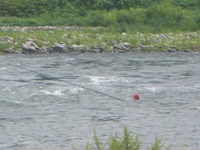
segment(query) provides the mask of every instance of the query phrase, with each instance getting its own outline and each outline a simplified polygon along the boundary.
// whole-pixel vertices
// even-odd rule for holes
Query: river
[[[106,141],[110,135],[117,133],[120,135],[123,133],[123,127],[127,126],[133,135],[139,134],[142,142],[142,149],[145,149],[154,142],[155,136],[162,138],[166,146],[171,145],[173,150],[178,150],[182,148],[185,150],[200,150],[200,53],[196,52],[190,53],[170,53],[153,52],[149,53],[127,53],[121,54],[113,53],[91,54],[64,54],[42,55],[0,55],[0,150],[69,150],[73,148],[82,149],[88,142],[93,144],[93,129],[95,126],[97,134],[102,141]],[[134,93],[140,93],[140,100],[134,101],[132,97]]]

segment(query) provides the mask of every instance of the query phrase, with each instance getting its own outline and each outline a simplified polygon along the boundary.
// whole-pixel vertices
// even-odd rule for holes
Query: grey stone
[[[167,49],[168,52],[176,52],[176,50],[172,49]]]
[[[102,53],[103,51],[103,49],[101,48],[100,48],[93,49],[93,52],[96,53]]]
[[[68,49],[66,48],[64,43],[59,44],[61,43],[55,43],[54,46],[52,46],[53,51],[56,52],[63,53],[67,53],[68,51]]]
[[[114,44],[113,49],[121,49],[119,46],[115,45]]]
[[[126,51],[121,49],[117,51],[119,52],[117,53],[126,53]]]
[[[5,49],[4,52],[4,53],[9,54],[14,54],[16,52],[11,48],[7,48],[9,49]]]
[[[22,48],[23,53],[36,53],[37,51],[34,46],[31,46],[27,44],[23,44],[21,48]]]
[[[46,50],[48,53],[53,53],[54,51],[52,47],[47,47]]]
[[[191,50],[187,49],[185,50],[182,51],[184,52],[191,52]]]
[[[128,48],[130,45],[128,42],[124,42],[124,46]]]
[[[72,46],[73,50],[77,50],[76,51],[83,49],[84,46],[82,45],[73,44]]]

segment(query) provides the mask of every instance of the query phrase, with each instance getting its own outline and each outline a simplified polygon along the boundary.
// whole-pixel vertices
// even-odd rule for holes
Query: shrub
[[[194,30],[195,28],[196,23],[194,19],[194,16],[192,16],[191,12],[184,10],[177,6],[175,8],[171,3],[167,2],[164,2],[160,4],[155,4],[148,8],[147,11],[147,15],[145,19],[146,19],[147,24],[151,24],[152,26],[157,27],[161,29],[168,28],[174,28],[178,30]]]
[[[85,146],[84,150],[140,150],[142,146],[142,144],[139,139],[139,135],[136,135],[134,138],[130,133],[130,132],[126,126],[125,125],[123,135],[122,137],[118,137],[117,134],[114,136],[110,136],[110,137],[107,143],[104,144],[100,142],[100,141],[96,133],[96,130],[94,129],[94,148],[92,145],[88,144]],[[155,140],[155,142],[147,149],[150,150],[159,150],[163,149],[170,150],[170,147],[165,148],[163,143],[162,140],[156,137]],[[73,149],[75,150],[75,148]]]

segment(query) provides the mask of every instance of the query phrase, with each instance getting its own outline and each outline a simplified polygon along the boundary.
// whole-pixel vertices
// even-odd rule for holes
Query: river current
[[[123,127],[127,126],[133,135],[139,134],[142,142],[142,149],[147,149],[147,147],[153,143],[156,136],[163,139],[166,146],[171,146],[173,150],[178,150],[182,148],[185,150],[200,150],[200,53],[158,53],[153,52],[151,53],[128,53],[120,54],[114,53],[92,54],[65,54],[43,55],[0,55],[0,150],[69,150],[73,147],[82,150],[87,143],[93,143],[93,132],[94,126],[100,139],[105,142],[109,136],[118,133],[120,136],[123,132]],[[134,101],[132,97],[134,93],[140,93],[140,100]],[[101,93],[103,93],[110,95],[108,96]]]

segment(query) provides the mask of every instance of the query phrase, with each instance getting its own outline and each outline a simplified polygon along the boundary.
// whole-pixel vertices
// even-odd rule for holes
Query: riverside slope
[[[92,53],[115,52],[122,53],[140,51],[144,52],[154,51],[181,52],[200,51],[200,32],[180,33],[165,33],[159,34],[145,33],[118,33],[114,34],[108,33],[103,33],[99,32],[100,28],[92,28],[70,27],[54,27],[50,26],[38,27],[14,27],[1,27],[0,34],[0,51],[7,54],[18,53],[28,54],[31,53],[40,54],[63,53],[75,52],[78,53]]]

